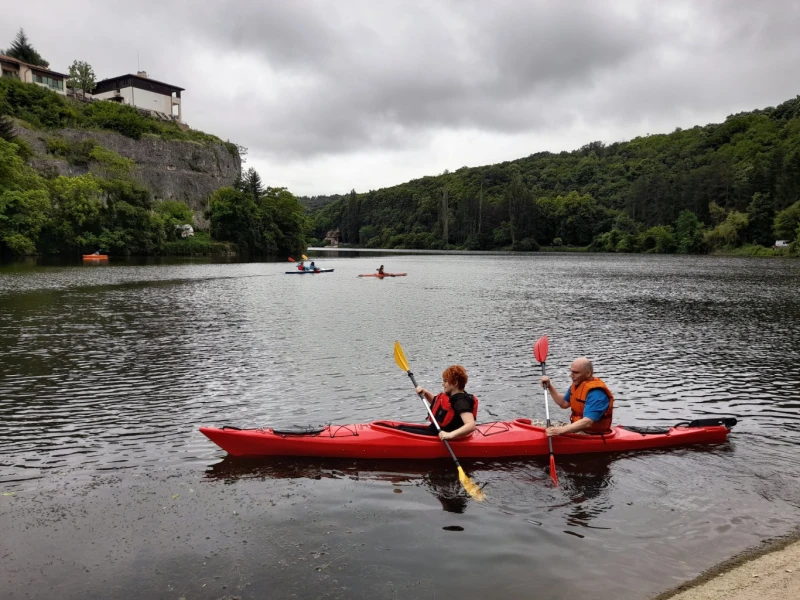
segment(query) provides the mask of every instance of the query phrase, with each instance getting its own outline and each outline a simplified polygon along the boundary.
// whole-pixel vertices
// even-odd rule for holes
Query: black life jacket
[[[447,431],[458,429],[461,425],[454,427],[448,427],[457,416],[460,422],[460,416],[455,411],[451,403],[451,398],[445,393],[441,393],[434,398],[431,409],[432,412],[442,430]],[[473,417],[477,419],[478,405],[478,399],[474,395],[466,394],[472,397],[473,401],[473,406],[472,411]],[[431,420],[429,415],[428,420]]]

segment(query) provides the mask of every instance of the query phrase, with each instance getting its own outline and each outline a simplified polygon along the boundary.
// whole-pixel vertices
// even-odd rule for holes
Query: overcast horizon
[[[35,0],[6,9],[0,28],[0,48],[8,48],[20,27],[54,71],[66,72],[73,60],[87,60],[99,80],[137,71],[137,65],[154,79],[182,87],[183,119],[191,126],[248,148],[245,167],[254,166],[268,185],[284,186],[297,195],[339,194],[392,186],[427,175],[521,158],[536,152],[574,150],[596,139],[608,143],[720,121],[730,114],[776,105],[798,95],[800,1],[615,2],[601,8],[596,2],[498,1],[382,2],[346,1],[288,2],[222,1],[202,6],[179,0],[97,3],[90,0]]]

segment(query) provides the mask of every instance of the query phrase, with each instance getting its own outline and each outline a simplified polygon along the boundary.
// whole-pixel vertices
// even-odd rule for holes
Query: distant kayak
[[[328,269],[319,269],[312,271],[298,270],[286,271],[285,274],[308,274],[327,273],[332,272],[335,270],[332,268]]]
[[[296,456],[358,458],[428,459],[447,458],[448,452],[437,436],[416,434],[397,427],[428,429],[427,425],[385,421],[360,424],[330,425],[321,427],[284,430],[270,428],[252,429],[200,427],[200,431],[214,443],[233,456]],[[556,455],[646,450],[692,444],[717,444],[725,442],[730,429],[736,424],[736,418],[712,418],[678,424],[673,427],[634,427],[614,426],[609,433],[602,435],[568,434],[552,438]],[[459,458],[490,458],[544,456],[548,454],[548,439],[544,428],[533,425],[530,420],[521,418],[513,421],[480,424],[472,434],[450,442]]]
[[[108,255],[99,255],[91,254],[89,255],[83,255],[83,260],[95,260],[99,261],[104,260],[108,260]]]
[[[361,274],[357,277],[375,277],[379,278],[388,277],[397,277],[406,276],[408,273],[386,273],[380,274],[377,273],[373,274]]]

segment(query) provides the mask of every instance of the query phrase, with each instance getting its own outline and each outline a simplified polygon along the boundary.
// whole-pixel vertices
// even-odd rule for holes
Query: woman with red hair
[[[443,371],[442,376],[443,392],[436,395],[420,386],[416,388],[417,394],[423,394],[425,399],[431,404],[431,410],[441,430],[438,434],[441,440],[449,440],[470,434],[475,430],[478,405],[478,398],[464,391],[468,380],[468,376],[463,366],[454,364]],[[435,435],[438,431],[432,422],[426,433]]]

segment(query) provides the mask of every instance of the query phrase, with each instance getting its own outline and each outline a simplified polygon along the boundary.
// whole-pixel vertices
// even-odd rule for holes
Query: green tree
[[[213,238],[222,241],[229,241],[235,243],[240,253],[245,254],[256,252],[259,246],[261,237],[259,229],[258,208],[251,195],[231,187],[226,187],[218,190],[211,196],[209,203],[210,232]]]
[[[520,174],[516,172],[506,190],[504,198],[508,208],[508,221],[510,228],[511,242],[514,247],[524,239],[532,237],[534,228],[533,199]]]
[[[354,188],[347,197],[344,215],[342,219],[342,226],[341,230],[343,237],[343,241],[352,244],[357,244],[359,240],[358,236],[361,226],[360,201]]]
[[[774,211],[774,205],[769,193],[756,192],[753,196],[747,210],[748,221],[747,236],[746,241],[765,246],[772,246],[774,239],[773,227],[775,214]]]
[[[57,252],[61,250],[77,252],[95,243],[87,241],[87,234],[95,236],[101,231],[102,191],[99,181],[91,173],[82,176],[74,177],[60,176],[48,183],[53,210],[45,228],[46,245],[49,252]]]
[[[359,244],[363,246],[368,246],[370,241],[378,237],[379,233],[377,227],[370,225],[366,225],[361,227],[359,231]]]
[[[778,239],[792,240],[800,223],[800,200],[792,205],[777,214],[774,221],[774,229]]]
[[[241,183],[241,190],[246,193],[252,198],[253,202],[258,203],[264,190],[264,187],[260,176],[256,170],[252,167],[250,167],[243,176]]]
[[[673,253],[676,249],[676,245],[674,233],[671,226],[655,226],[640,234],[640,245],[643,251],[655,253]]]
[[[1,53],[6,55],[32,65],[40,66],[45,68],[49,68],[49,63],[43,59],[30,43],[23,29],[21,27],[10,47]]]
[[[304,233],[307,225],[306,221],[305,210],[296,197],[285,188],[277,188],[267,187],[263,194],[260,209],[263,229],[261,237],[260,251],[268,253],[291,254],[303,250],[306,244]]]
[[[683,210],[679,215],[675,225],[675,231],[677,246],[677,251],[684,254],[695,253],[701,253],[704,249],[704,229],[702,224],[695,213],[688,210]]]
[[[705,238],[706,243],[715,248],[735,247],[741,244],[749,223],[747,214],[734,210],[729,213],[724,221],[711,230],[706,233]]]
[[[96,83],[95,74],[92,67],[87,62],[75,60],[69,68],[69,78],[67,82],[67,86],[76,90],[81,90],[83,95],[94,89]]]

